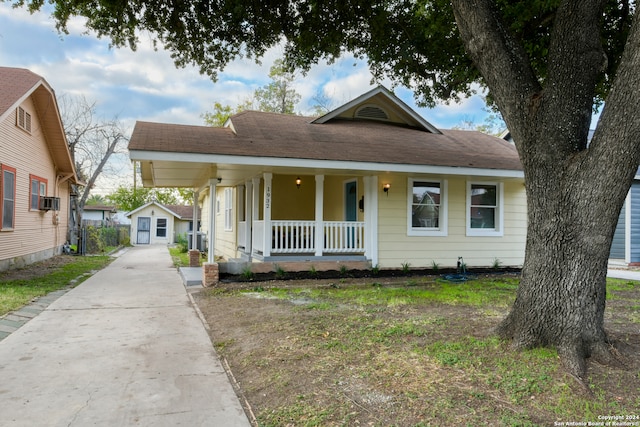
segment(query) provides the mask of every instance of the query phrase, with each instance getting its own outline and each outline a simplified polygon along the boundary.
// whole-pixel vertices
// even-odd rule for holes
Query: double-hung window
[[[472,236],[503,236],[503,187],[502,183],[485,182],[467,182],[467,235]]]
[[[224,231],[233,231],[233,209],[232,211],[233,203],[233,189],[229,187],[224,189],[224,215],[225,213],[224,222]]]
[[[16,179],[16,169],[4,165],[0,165],[1,177],[0,176],[1,186],[0,185],[1,192],[2,220],[0,229],[5,230],[10,230],[14,228],[15,224],[15,201]]]
[[[413,236],[447,236],[447,180],[409,178],[408,183],[408,235]]]
[[[40,206],[39,205],[40,197],[45,197],[47,193],[47,180],[34,175],[30,175],[30,210],[38,210]]]
[[[167,218],[157,218],[156,225],[156,237],[167,237]]]

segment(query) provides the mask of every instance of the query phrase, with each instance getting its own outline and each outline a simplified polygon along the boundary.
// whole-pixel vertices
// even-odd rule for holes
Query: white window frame
[[[224,191],[224,215],[225,213],[224,222],[224,231],[233,231],[233,188],[227,187]]]
[[[407,236],[448,236],[448,184],[447,179],[423,177],[409,177],[407,189]],[[439,183],[441,193],[440,195],[439,216],[438,220],[439,226],[431,228],[421,227],[413,227],[412,223],[413,195],[413,186],[414,182],[428,182]]]
[[[31,114],[22,107],[18,107],[16,114],[16,125],[21,129],[31,134],[31,129],[32,121]]]
[[[490,181],[467,181],[466,196],[466,236],[493,236],[500,237],[504,235],[504,186],[502,182]],[[471,228],[472,188],[473,185],[496,186],[495,228]]]
[[[156,224],[155,237],[164,239],[168,238],[168,234],[169,222],[167,217],[157,217],[156,220]],[[162,230],[163,228],[165,231],[164,236],[160,236],[158,233],[158,230]],[[165,220],[165,224],[162,228],[159,224],[161,220]]]

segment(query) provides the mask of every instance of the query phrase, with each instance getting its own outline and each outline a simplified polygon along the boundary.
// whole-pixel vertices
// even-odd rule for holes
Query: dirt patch
[[[224,283],[222,288],[206,290],[193,295],[211,328],[210,336],[218,353],[229,367],[238,385],[238,393],[247,403],[260,426],[347,425],[377,426],[476,425],[553,425],[560,422],[597,422],[601,416],[639,416],[640,396],[640,286],[632,286],[616,293],[608,304],[606,325],[626,364],[625,369],[616,369],[589,362],[589,373],[594,395],[589,397],[563,370],[555,353],[546,349],[515,353],[506,343],[491,337],[491,331],[507,313],[509,304],[447,304],[426,300],[416,301],[404,296],[416,290],[437,291],[443,281],[437,276],[421,277],[338,278]],[[365,290],[371,295],[335,296],[340,290],[345,295],[350,289]],[[390,294],[385,303],[375,302],[376,294]],[[499,276],[495,286],[499,289],[505,277]]]
[[[21,268],[7,270],[0,272],[0,282],[16,280],[27,280],[42,277],[51,273],[58,271],[60,268],[74,260],[73,256],[67,255],[59,255],[26,266]]]

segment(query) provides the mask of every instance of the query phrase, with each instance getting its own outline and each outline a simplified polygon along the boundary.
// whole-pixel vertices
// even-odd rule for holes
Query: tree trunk
[[[575,173],[560,169],[556,172],[535,171],[527,175],[528,217],[526,256],[516,300],[509,315],[496,330],[500,336],[512,340],[516,347],[525,348],[540,346],[555,346],[569,371],[583,381],[586,370],[585,359],[593,355],[601,361],[610,362],[608,337],[604,329],[604,316],[606,292],[606,274],[609,250],[624,197],[619,191],[606,191],[614,187],[621,187],[620,183],[604,182],[602,177],[576,167]]]
[[[592,140],[588,141],[595,86],[602,70],[604,57],[599,36],[603,0],[562,0],[556,12],[548,59],[549,67],[545,80],[536,77],[522,48],[502,21],[494,0],[452,0],[457,23],[466,48],[483,76],[514,138],[524,169],[527,195],[528,219],[526,251],[521,280],[512,310],[496,330],[500,337],[512,340],[517,348],[548,346],[557,348],[568,371],[584,382],[587,358],[591,356],[605,363],[616,363],[604,326],[607,261],[619,213],[640,161],[640,110],[638,100],[640,96],[640,31],[637,11],[616,77]]]

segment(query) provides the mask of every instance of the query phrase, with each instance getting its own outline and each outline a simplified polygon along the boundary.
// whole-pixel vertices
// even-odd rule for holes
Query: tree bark
[[[603,362],[614,363],[604,325],[604,314],[606,299],[606,274],[609,252],[619,213],[640,161],[640,72],[640,36],[637,11],[622,61],[593,138],[589,143],[588,136],[596,82],[606,63],[599,39],[601,12],[604,2],[599,0],[563,1],[557,10],[549,55],[548,75],[542,83],[536,78],[521,47],[506,28],[492,0],[451,0],[460,34],[470,55],[483,76],[515,140],[525,173],[528,213],[526,255],[516,299],[509,314],[495,331],[502,337],[511,340],[517,348],[548,346],[556,347],[568,371],[584,382],[587,358],[591,356]]]

